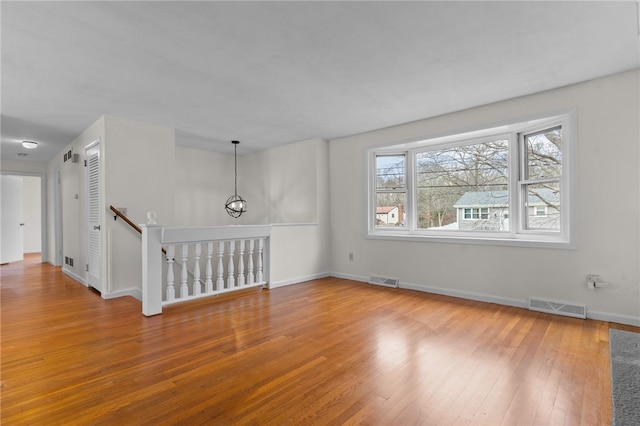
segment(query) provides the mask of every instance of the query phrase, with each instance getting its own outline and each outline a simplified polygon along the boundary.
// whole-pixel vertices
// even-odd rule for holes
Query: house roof
[[[395,206],[382,206],[376,208],[376,214],[387,214],[393,210],[398,208]]]
[[[500,191],[472,191],[464,193],[462,197],[452,206],[456,208],[469,207],[506,207],[508,203],[508,193],[505,189]],[[548,188],[541,188],[536,190],[537,195],[530,194],[528,201],[529,205],[544,205],[548,203],[559,204],[560,200],[559,193]]]

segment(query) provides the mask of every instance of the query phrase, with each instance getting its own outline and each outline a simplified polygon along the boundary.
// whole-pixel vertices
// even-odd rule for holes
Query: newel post
[[[162,229],[159,225],[140,225],[142,232],[142,311],[145,316],[150,316],[162,313],[162,247],[161,243]]]

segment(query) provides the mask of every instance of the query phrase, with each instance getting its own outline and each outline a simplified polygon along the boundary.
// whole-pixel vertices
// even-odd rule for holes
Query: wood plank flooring
[[[265,425],[357,424],[370,425],[548,425],[609,425],[611,416],[608,327],[639,331],[633,327],[555,316],[519,309],[404,290],[383,288],[336,278],[322,279],[269,291],[251,291],[166,308],[163,316],[142,317],[140,302],[130,297],[106,300],[49,266],[29,257],[23,263],[1,266],[1,425],[158,425],[162,424]]]

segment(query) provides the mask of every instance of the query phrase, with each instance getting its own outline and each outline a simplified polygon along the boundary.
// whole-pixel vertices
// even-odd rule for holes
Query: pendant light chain
[[[238,144],[234,143],[234,184],[235,182],[234,189],[234,193],[237,197],[237,145]]]

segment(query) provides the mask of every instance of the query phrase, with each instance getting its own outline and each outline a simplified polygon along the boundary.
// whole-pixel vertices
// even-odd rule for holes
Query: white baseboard
[[[367,277],[356,275],[333,272],[333,273],[330,274],[330,276],[338,278],[368,283],[369,278]]]
[[[490,303],[494,303],[509,306],[528,308],[528,302],[520,300],[499,297],[486,294],[467,292],[439,287],[435,287],[418,284],[403,282],[399,282],[399,288],[424,292],[472,300]],[[345,279],[368,283],[369,278],[363,276],[338,273],[333,273],[332,276]]]
[[[587,318],[590,319],[623,324],[628,325],[636,326],[640,327],[640,317],[622,315],[596,311],[590,311],[587,308]]]
[[[326,278],[332,275],[328,272],[319,273],[307,276],[284,280],[278,281],[273,281],[269,283],[268,288],[271,289],[277,288],[300,283],[316,279]]]
[[[84,278],[83,278],[76,274],[74,272],[67,269],[66,269],[64,265],[62,268],[62,272],[66,275],[85,286],[86,287],[88,287],[88,285]]]
[[[489,303],[493,303],[508,306],[524,308],[528,308],[528,301],[501,297],[482,293],[469,292],[438,287],[427,286],[419,284],[407,283],[400,282],[399,287],[401,288],[425,292],[471,300]]]
[[[399,282],[399,288],[420,291],[465,299],[516,307],[528,309],[528,301],[501,297],[492,295],[455,290],[438,287],[434,287],[418,284]],[[640,326],[640,317],[594,311],[590,311],[587,306],[587,318],[590,319],[636,326]],[[363,276],[346,274],[334,272],[329,275],[340,278],[363,282],[368,282],[368,278]]]
[[[142,291],[137,288],[128,288],[130,289],[119,290],[107,293],[105,292],[102,293],[102,297],[105,299],[112,299],[126,296],[130,296],[135,298],[141,301],[142,299]]]

